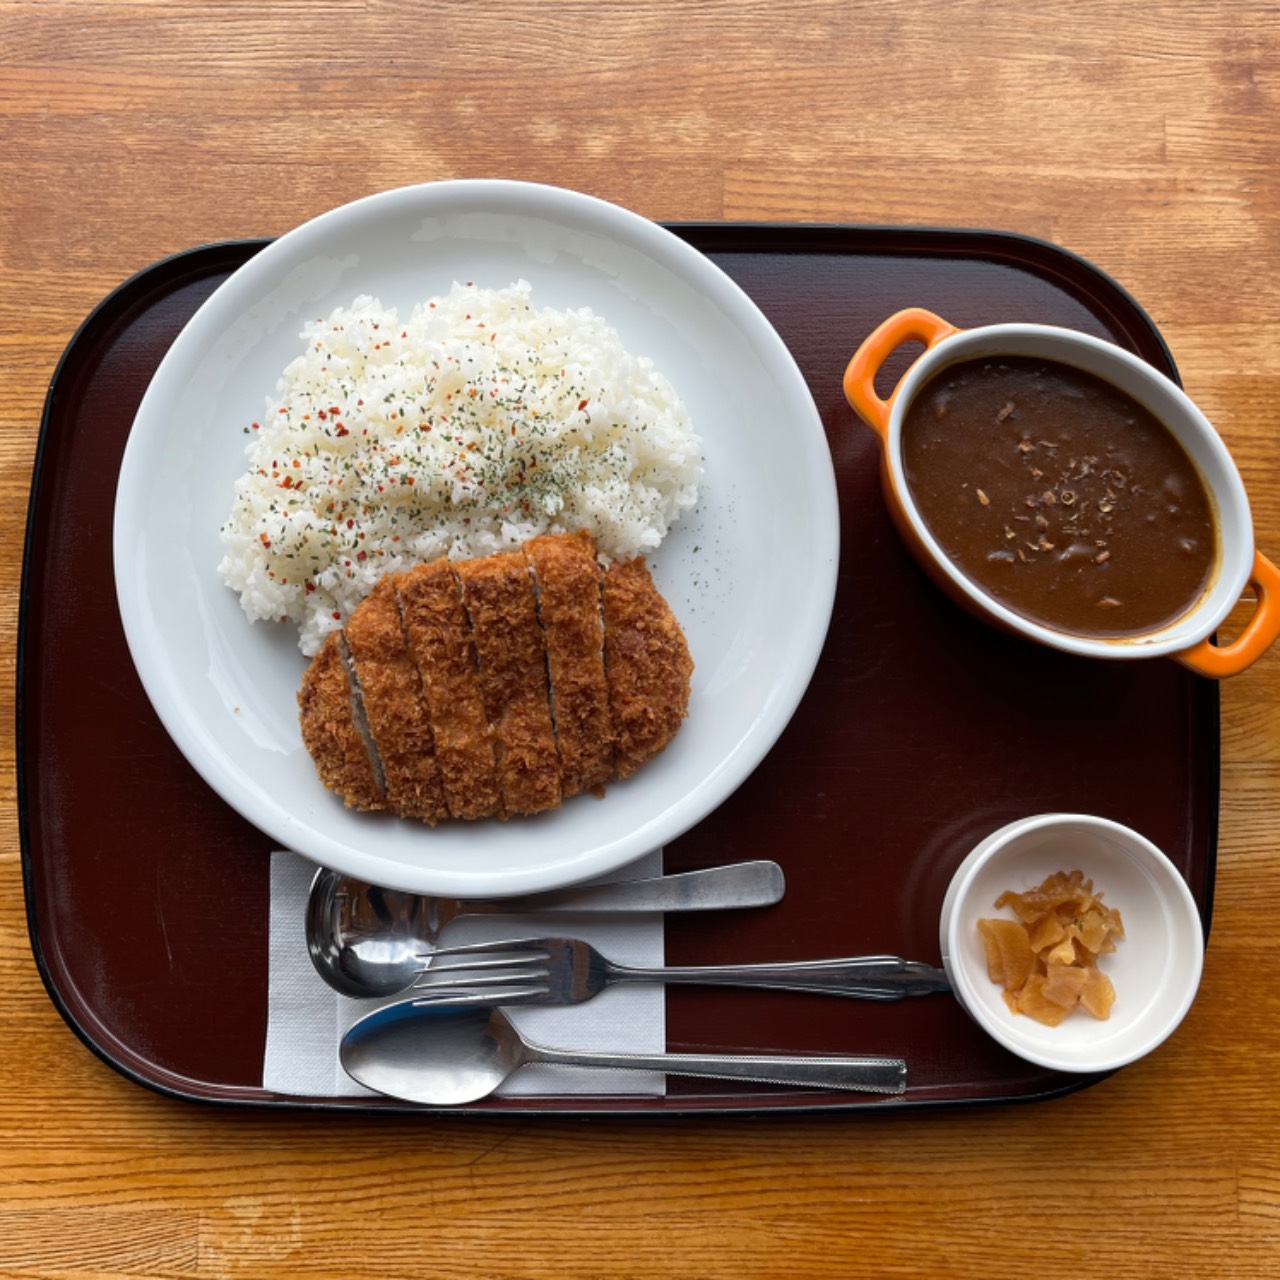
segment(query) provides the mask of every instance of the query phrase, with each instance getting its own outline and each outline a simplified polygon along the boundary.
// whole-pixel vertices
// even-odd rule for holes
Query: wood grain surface
[[[163,255],[204,241],[276,234],[338,203],[399,184],[462,176],[518,177],[578,188],[660,219],[756,219],[987,226],[1045,236],[1086,257],[1129,287],[1165,333],[1186,384],[1234,449],[1252,496],[1260,545],[1280,555],[1280,350],[1280,5],[1252,0],[1083,0],[1064,6],[1029,0],[700,0],[635,4],[566,0],[423,3],[407,0],[0,0],[0,539],[11,549],[0,572],[0,700],[14,723],[15,642],[25,507],[44,394],[57,358],[82,318],[113,285]],[[82,1048],[47,999],[27,941],[17,821],[14,741],[0,742],[3,833],[0,860],[0,1276],[173,1276],[726,1277],[1080,1276],[1245,1277],[1280,1275],[1280,992],[1274,946],[1280,909],[1280,651],[1223,688],[1221,836],[1213,933],[1200,998],[1177,1035],[1152,1056],[1094,1088],[1047,1103],[916,1115],[708,1122],[469,1122],[206,1109],[139,1090]]]

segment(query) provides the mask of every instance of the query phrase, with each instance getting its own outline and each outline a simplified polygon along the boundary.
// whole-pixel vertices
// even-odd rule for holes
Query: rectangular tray
[[[837,472],[842,518],[840,580],[829,638],[809,692],[777,746],[735,796],[666,851],[669,871],[766,856],[783,863],[789,884],[785,902],[771,909],[667,919],[668,962],[686,964],[891,952],[937,964],[939,906],[953,870],[976,841],[1011,819],[1040,811],[1089,811],[1132,825],[1164,849],[1187,879],[1208,925],[1214,886],[1218,774],[1218,687],[1170,661],[1104,664],[1044,650],[978,624],[930,587],[892,532],[879,491],[877,444],[845,403],[840,382],[848,358],[875,324],[904,305],[928,306],[959,326],[1028,320],[1071,327],[1117,342],[1176,379],[1172,359],[1155,327],[1125,290],[1083,260],[1042,241],[993,231],[681,223],[671,229],[711,257],[757,301],[793,352],[819,406]],[[53,1002],[85,1044],[132,1080],[183,1099],[287,1107],[398,1110],[391,1100],[299,1100],[260,1087],[267,1012],[269,840],[221,802],[183,759],[152,711],[129,658],[115,602],[111,549],[115,479],[135,410],[163,354],[200,303],[266,241],[203,246],[154,264],[107,296],[72,339],[50,383],[33,479],[20,607],[17,744],[20,832],[31,944]],[[880,1110],[1048,1097],[1097,1081],[1026,1065],[988,1040],[949,996],[887,1005],[772,992],[675,987],[667,992],[669,1049],[894,1053],[909,1060],[910,1088],[902,1100],[676,1080],[663,1098],[498,1098],[464,1109],[473,1113],[650,1115]],[[886,372],[897,377],[909,357],[902,351]]]

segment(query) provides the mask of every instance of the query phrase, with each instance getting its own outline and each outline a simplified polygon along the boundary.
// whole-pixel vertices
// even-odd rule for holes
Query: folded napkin
[[[278,852],[272,855],[269,945],[269,1010],[262,1087],[275,1093],[300,1097],[350,1097],[373,1096],[344,1073],[337,1054],[342,1035],[355,1021],[380,1005],[407,998],[410,993],[382,1000],[355,1000],[334,992],[315,972],[307,951],[304,928],[307,896],[317,866],[294,853]],[[665,1051],[665,1005],[662,987],[649,984],[617,984],[577,1007],[510,1007],[510,1017],[531,1040],[551,1047],[610,1052],[652,1053]],[[584,915],[558,913],[524,917],[491,915],[455,920],[444,931],[442,945],[527,936],[575,936],[592,942],[611,959],[626,964],[662,965],[664,955],[662,914]],[[533,1064],[520,1069],[498,1090],[501,1095],[578,1094],[661,1095],[666,1079],[661,1073],[604,1071]],[[662,874],[661,849],[600,881],[644,878]]]

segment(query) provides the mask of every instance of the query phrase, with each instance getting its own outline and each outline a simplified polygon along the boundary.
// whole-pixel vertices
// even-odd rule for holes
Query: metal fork
[[[790,963],[769,963],[723,966],[636,967],[616,964],[584,940],[553,937],[469,944],[440,949],[430,955],[430,964],[414,984],[414,1004],[433,1005],[495,1004],[568,1005],[586,1001],[614,982],[649,982],[730,985],[798,991],[884,1001],[951,990],[943,971],[927,964],[884,955]]]

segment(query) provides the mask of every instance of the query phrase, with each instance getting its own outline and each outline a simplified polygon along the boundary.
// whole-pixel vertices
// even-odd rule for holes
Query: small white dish
[[[958,868],[944,900],[940,928],[943,964],[955,994],[974,1020],[1007,1049],[1032,1063],[1066,1072],[1112,1071],[1145,1055],[1165,1040],[1181,1022],[1195,998],[1202,972],[1204,940],[1199,910],[1184,879],[1167,857],[1146,838],[1119,823],[1086,814],[1045,814],[1013,822],[984,839]],[[1078,1010],[1056,1027],[1048,1027],[1008,1009],[1000,985],[990,979],[977,920],[1013,914],[993,904],[1004,890],[1022,892],[1039,884],[1052,872],[1080,869],[1107,905],[1120,910],[1126,936],[1099,962],[1117,991],[1109,1019],[1098,1020]]]
[[[139,407],[123,460],[115,502],[114,549],[117,594],[129,648],[152,706],[187,759],[218,794],[271,838],[323,865],[390,888],[453,897],[496,896],[545,890],[610,872],[675,838],[713,810],[747,778],[788,723],[812,676],[829,624],[838,568],[838,508],[833,464],[817,408],[795,361],[765,316],[728,275],[675,234],[633,213],[583,194],[521,182],[484,180],[435,183],[385,192],[334,210],[288,233],[256,255],[209,298],[170,347]],[[501,288],[528,279],[539,307],[589,307],[616,328],[629,351],[650,357],[684,399],[705,448],[700,506],[677,525],[651,560],[654,576],[685,630],[696,665],[688,720],[669,748],[632,778],[535,819],[436,826],[349,811],[322,787],[300,737],[295,698],[305,666],[294,629],[251,623],[216,572],[235,479],[245,469],[245,431],[300,348],[302,324],[368,293],[403,312],[461,280]]]

